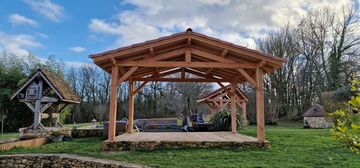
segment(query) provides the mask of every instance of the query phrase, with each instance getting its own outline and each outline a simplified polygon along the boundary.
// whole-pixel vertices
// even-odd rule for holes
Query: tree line
[[[359,25],[359,18],[354,7],[345,7],[341,10],[337,11],[327,8],[311,10],[304,15],[299,23],[295,25],[287,25],[276,31],[269,32],[267,36],[257,42],[258,50],[273,55],[281,57],[287,60],[283,67],[265,76],[264,84],[265,90],[265,111],[267,123],[275,123],[280,119],[293,120],[299,120],[304,112],[315,103],[324,103],[324,92],[341,92],[349,89],[351,77],[354,73],[359,74],[360,69],[359,52],[360,36]],[[9,101],[9,95],[35,70],[39,68],[45,68],[63,77],[82,99],[82,104],[71,106],[62,116],[63,122],[68,123],[79,122],[88,122],[95,118],[101,121],[107,121],[107,117],[110,92],[110,75],[92,64],[86,64],[79,66],[65,67],[64,63],[51,56],[44,63],[31,54],[25,58],[16,56],[3,52],[0,56],[0,82],[0,114],[6,114],[5,127],[9,131],[32,124],[32,113],[21,103]],[[205,83],[181,83],[149,82],[135,97],[135,118],[162,117],[183,117],[193,113],[207,113],[208,109],[207,105],[195,103],[198,97],[215,89],[213,84]],[[128,99],[128,84],[125,82],[118,87],[118,119],[127,117]],[[248,113],[248,120],[252,123],[256,123],[255,104],[255,91],[249,84],[242,84],[238,86],[249,96]]]

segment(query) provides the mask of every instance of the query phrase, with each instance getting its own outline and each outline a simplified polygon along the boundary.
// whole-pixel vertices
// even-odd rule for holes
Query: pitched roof
[[[251,49],[225,41],[199,33],[191,31],[185,31],[187,32],[182,32],[173,34],[168,36],[161,37],[156,39],[150,40],[144,42],[133,44],[129,46],[127,46],[121,47],[116,49],[103,52],[96,54],[92,54],[91,53],[90,58],[94,58],[104,56],[110,54],[119,52],[127,50],[144,46],[167,40],[176,38],[177,37],[183,37],[187,38],[196,37],[202,37],[216,42],[219,43],[233,47],[236,49],[240,49],[243,50],[266,57],[283,62],[285,62],[285,59],[268,54],[260,52],[256,50]]]
[[[280,68],[285,61],[285,59],[264,53],[228,42],[199,33],[191,31],[186,31],[152,40],[147,41],[96,54],[89,55],[95,64],[107,72],[111,74],[111,67],[115,64],[120,67],[120,73],[123,74],[128,71],[133,67],[140,67],[133,71],[132,76],[138,78],[143,78],[156,73],[158,74],[176,68],[182,68],[194,70],[201,73],[200,75],[212,76],[227,81],[235,80],[240,82],[246,82],[249,77],[254,77],[256,67],[261,65],[266,73],[271,72],[278,68]],[[191,55],[191,67],[186,60],[186,55]],[[243,69],[240,74],[238,68]]]
[[[59,76],[52,73],[46,70],[39,69],[34,73],[33,73],[23,85],[11,96],[11,100],[13,99],[29,85],[36,77],[40,77],[44,79],[44,80],[55,92],[59,97],[60,101],[72,103],[80,103],[81,99],[72,89],[65,81],[64,79]]]
[[[322,106],[318,104],[313,105],[308,111],[306,111],[303,115],[303,117],[324,117],[325,115],[324,111]]]
[[[196,101],[199,102],[212,101],[214,99],[225,92],[226,91],[222,88],[218,88],[220,89],[217,89],[209,93],[199,97],[200,98]],[[240,99],[240,100],[244,101],[248,101],[248,98],[245,93],[243,93],[237,86],[236,90],[236,94]],[[224,87],[226,88],[226,89],[230,91],[231,87],[231,85],[228,85]]]

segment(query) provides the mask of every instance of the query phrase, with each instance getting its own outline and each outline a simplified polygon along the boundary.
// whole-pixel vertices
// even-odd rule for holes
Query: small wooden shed
[[[71,88],[64,80],[63,78],[50,72],[46,70],[39,69],[34,73],[33,73],[21,87],[11,96],[11,100],[17,99],[19,101],[25,103],[34,114],[34,121],[32,125],[27,128],[34,129],[38,129],[45,128],[41,123],[41,119],[52,117],[51,118],[56,118],[55,127],[63,127],[59,121],[59,114],[70,104],[76,104],[80,103],[81,99]]]
[[[326,121],[325,118],[325,114],[324,110],[322,106],[318,104],[315,104],[307,111],[303,114],[304,120],[304,128],[328,128],[332,125]]]

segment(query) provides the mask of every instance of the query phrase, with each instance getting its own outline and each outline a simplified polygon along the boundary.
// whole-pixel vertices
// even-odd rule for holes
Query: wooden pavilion
[[[256,90],[257,138],[259,143],[265,143],[264,116],[264,102],[263,79],[264,74],[272,72],[276,69],[280,68],[285,61],[284,59],[263,53],[201,34],[193,32],[190,28],[183,32],[140,43],[97,54],[90,55],[96,65],[111,74],[111,94],[110,101],[108,142],[112,142],[116,140],[115,133],[115,127],[117,108],[117,88],[122,82],[129,81],[129,105],[128,118],[129,122],[128,133],[133,133],[134,115],[134,95],[140,91],[149,81],[173,82],[201,82],[230,83],[231,112],[232,118],[232,133],[236,135],[236,85],[239,83],[249,82]],[[142,82],[138,88],[134,88],[134,82]],[[187,79],[187,73],[194,76]]]
[[[220,85],[221,87],[220,88],[200,97],[197,101],[199,103],[203,103],[207,104],[210,108],[210,114],[214,114],[217,110],[224,110],[230,103],[231,105],[231,85],[227,85],[227,86]],[[244,121],[246,121],[246,105],[248,101],[248,97],[239,89],[241,88],[236,87],[236,104],[241,108],[242,114],[241,116]]]

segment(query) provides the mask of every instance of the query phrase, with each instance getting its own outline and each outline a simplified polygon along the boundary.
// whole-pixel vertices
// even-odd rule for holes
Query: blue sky
[[[89,61],[88,54],[101,51],[111,44],[114,39],[109,37],[100,41],[92,39],[91,33],[88,29],[89,20],[96,17],[103,18],[109,18],[121,10],[126,10],[131,8],[129,5],[123,4],[116,0],[106,1],[106,3],[100,3],[104,1],[89,1],[85,0],[67,1],[62,1],[57,3],[62,9],[62,14],[53,18],[45,16],[44,15],[34,11],[26,1],[0,1],[0,31],[7,34],[12,35],[26,34],[31,36],[34,40],[42,46],[27,48],[32,52],[39,56],[45,58],[49,55],[53,55],[65,61]],[[23,16],[36,22],[34,25],[22,23],[11,23],[10,19],[13,14]],[[77,52],[70,49],[74,47],[78,47]],[[81,51],[80,47],[84,48],[84,51],[80,52]]]
[[[265,36],[267,32],[274,30],[288,23],[296,24],[304,13],[311,8],[318,8],[324,6],[328,6],[335,9],[345,5],[354,4],[358,6],[358,2],[349,0],[330,0],[324,1],[296,0],[292,1],[280,0],[269,1],[265,0],[246,1],[220,0],[186,0],[182,1],[174,0],[127,0],[123,1],[117,0],[76,0],[70,1],[66,0],[2,0],[0,4],[0,51],[6,51],[24,58],[29,50],[40,58],[45,58],[50,55],[54,55],[65,62],[74,65],[84,62],[91,62],[87,55],[151,39],[185,30],[188,26],[199,32],[251,48],[256,48],[255,41]]]

